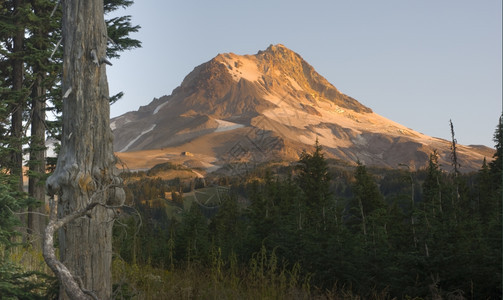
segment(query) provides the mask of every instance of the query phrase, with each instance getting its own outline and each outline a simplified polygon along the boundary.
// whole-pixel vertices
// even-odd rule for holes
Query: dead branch
[[[89,299],[77,282],[76,278],[71,273],[66,266],[57,259],[55,253],[53,237],[55,232],[66,224],[84,215],[98,205],[98,202],[93,202],[81,209],[60,219],[57,218],[56,206],[53,199],[50,208],[50,216],[49,223],[45,230],[43,249],[43,257],[47,264],[56,275],[68,295],[72,299],[83,300],[87,300]]]
[[[97,300],[98,298],[93,292],[85,289],[80,278],[74,276],[64,264],[58,260],[55,254],[54,243],[54,233],[61,228],[74,220],[87,214],[97,206],[100,205],[110,209],[111,207],[101,203],[96,199],[104,192],[109,189],[118,186],[116,185],[109,185],[94,193],[91,197],[88,205],[58,220],[57,211],[57,206],[53,195],[51,199],[50,208],[49,222],[45,230],[43,248],[43,257],[47,264],[56,275],[70,299],[83,300],[88,300],[90,296],[92,299]]]

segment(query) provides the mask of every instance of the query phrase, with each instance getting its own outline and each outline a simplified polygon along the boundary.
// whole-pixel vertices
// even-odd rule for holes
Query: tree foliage
[[[281,266],[299,265],[301,274],[310,278],[309,283],[314,291],[331,291],[331,295],[359,295],[364,298],[389,297],[403,298],[412,297],[431,298],[460,296],[476,298],[498,298],[501,293],[501,214],[497,209],[502,195],[492,187],[491,175],[497,174],[492,163],[484,163],[479,172],[467,174],[458,173],[457,181],[438,164],[438,154],[434,151],[426,168],[419,171],[378,169],[359,164],[354,167],[339,165],[323,157],[322,148],[317,144],[311,153],[304,152],[295,166],[281,169],[267,167],[253,172],[247,178],[233,179],[231,188],[235,196],[224,201],[216,214],[204,218],[202,207],[194,203],[181,219],[166,221],[168,225],[164,231],[153,230],[151,225],[138,236],[144,246],[152,240],[167,241],[157,257],[151,249],[148,258],[143,258],[142,262],[158,262],[170,257],[173,268],[182,270],[195,265],[212,271],[218,265],[219,275],[236,274],[236,263],[242,273],[257,267],[257,254],[267,248],[277,264],[277,278],[281,277]],[[180,182],[144,179],[141,185],[153,184],[150,189],[169,189]],[[166,206],[161,205],[149,209],[166,211]],[[150,246],[137,248],[138,252],[147,251]],[[452,201],[458,198],[455,192],[458,186],[459,201]],[[184,197],[184,206],[189,201]],[[145,218],[153,217],[151,212]],[[347,291],[342,294],[333,291]]]
[[[327,163],[322,152],[322,148],[317,139],[316,141],[314,153],[308,153],[304,151],[300,156],[298,167],[299,172],[297,178],[297,183],[303,195],[303,208],[305,217],[305,221],[301,221],[305,226],[312,227],[322,230],[326,230],[329,217],[329,210],[331,203],[331,193],[329,189],[330,179]]]

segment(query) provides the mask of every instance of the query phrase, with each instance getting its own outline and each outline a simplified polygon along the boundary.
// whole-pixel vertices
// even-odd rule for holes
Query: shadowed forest
[[[501,296],[501,151],[497,152],[493,161],[483,164],[478,172],[469,174],[443,172],[437,161],[437,154],[432,152],[427,169],[412,172],[405,166],[394,170],[369,168],[361,164],[355,167],[324,159],[322,147],[318,146],[313,153],[304,153],[295,165],[267,164],[241,176],[214,178],[208,186],[220,187],[219,191],[203,187],[203,182],[184,187],[179,180],[154,179],[159,170],[176,167],[169,164],[160,165],[148,172],[125,174],[127,186],[127,201],[133,208],[125,211],[114,229],[115,266],[123,271],[115,270],[118,291],[126,295],[144,295],[146,285],[154,297],[209,298],[335,298],[356,297],[381,299],[414,297],[427,298],[451,298],[496,299]],[[207,196],[192,197],[184,196],[195,190]]]
[[[344,299],[349,298],[396,299],[499,299],[501,295],[501,209],[501,125],[495,132],[496,152],[493,160],[484,163],[478,172],[466,174],[442,171],[435,152],[431,154],[427,168],[412,172],[404,165],[394,169],[371,168],[361,164],[351,166],[339,161],[325,159],[322,148],[317,144],[313,153],[304,152],[295,164],[271,163],[251,169],[248,173],[234,176],[212,176],[187,183],[177,178],[169,180],[157,176],[166,170],[185,168],[167,163],[159,165],[146,172],[124,172],[127,199],[125,207],[118,209],[113,234],[113,294],[115,299],[209,299],[262,299],[267,298],[292,299]],[[19,220],[13,211],[23,207],[11,176],[2,173],[0,188],[0,235],[2,247],[2,262],[0,270],[0,293],[15,299],[43,299],[57,297],[57,282],[44,264],[40,254],[26,244],[13,242]]]

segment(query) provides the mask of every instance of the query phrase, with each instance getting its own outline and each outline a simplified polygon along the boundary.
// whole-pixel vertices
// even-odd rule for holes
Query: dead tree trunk
[[[116,186],[121,182],[114,172],[115,160],[112,145],[112,135],[109,125],[109,93],[105,65],[101,62],[105,57],[107,38],[107,32],[104,20],[103,0],[67,0],[63,2],[63,25],[62,29],[64,50],[62,87],[63,91],[63,126],[62,145],[55,172],[47,181],[47,187],[50,194],[58,193],[58,218],[62,219],[95,203],[100,203],[93,210],[63,226],[59,232],[60,259],[72,274],[81,284],[80,288],[90,291],[100,299],[109,299],[111,295],[111,272],[113,211],[105,205],[121,205],[124,199],[124,193],[121,188],[113,187],[101,192],[98,198],[92,197],[99,190],[111,185]],[[70,299],[63,290],[60,295],[60,299]],[[63,282],[65,277],[57,274]]]

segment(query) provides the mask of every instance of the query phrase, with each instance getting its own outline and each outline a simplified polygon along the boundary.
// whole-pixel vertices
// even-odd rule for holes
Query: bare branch
[[[99,205],[109,209],[116,208],[99,202],[99,198],[105,191],[111,188],[119,186],[111,184],[104,187],[93,194],[90,198],[90,203],[86,206],[58,220],[56,208],[57,209],[56,201],[52,198],[51,199],[49,223],[46,227],[43,248],[43,253],[44,259],[53,272],[55,273],[62,284],[66,292],[71,299],[88,299],[89,296],[94,299],[98,299],[96,295],[91,291],[85,289],[82,283],[78,283],[79,278],[77,278],[71,274],[67,267],[56,258],[53,242],[54,233],[62,227],[76,219],[85,215]]]
[[[94,292],[88,290],[83,288],[84,286],[83,282],[82,281],[81,277],[76,277],[76,278],[78,281],[79,285],[83,292],[84,293],[88,295],[95,300],[99,300],[99,299]]]
[[[53,56],[59,47],[62,41],[62,38],[60,38],[60,39],[53,50],[49,58],[52,59]]]
[[[12,214],[17,215],[24,215],[31,214],[38,215],[46,217],[50,216],[49,215],[33,211],[21,212],[15,212],[11,209],[9,208],[11,207],[7,206],[6,207]]]
[[[50,18],[52,18],[57,9],[58,5],[59,7],[60,1],[61,0],[58,0],[53,9],[50,15]]]
[[[43,247],[43,257],[47,264],[56,275],[63,286],[66,292],[71,299],[84,300],[88,300],[88,297],[84,291],[79,285],[74,277],[65,265],[56,258],[55,251],[53,244],[54,243],[53,238],[56,231],[66,224],[84,215],[95,207],[99,203],[94,202],[79,210],[60,219],[57,218],[56,206],[53,200],[52,202],[49,223],[46,228]]]

